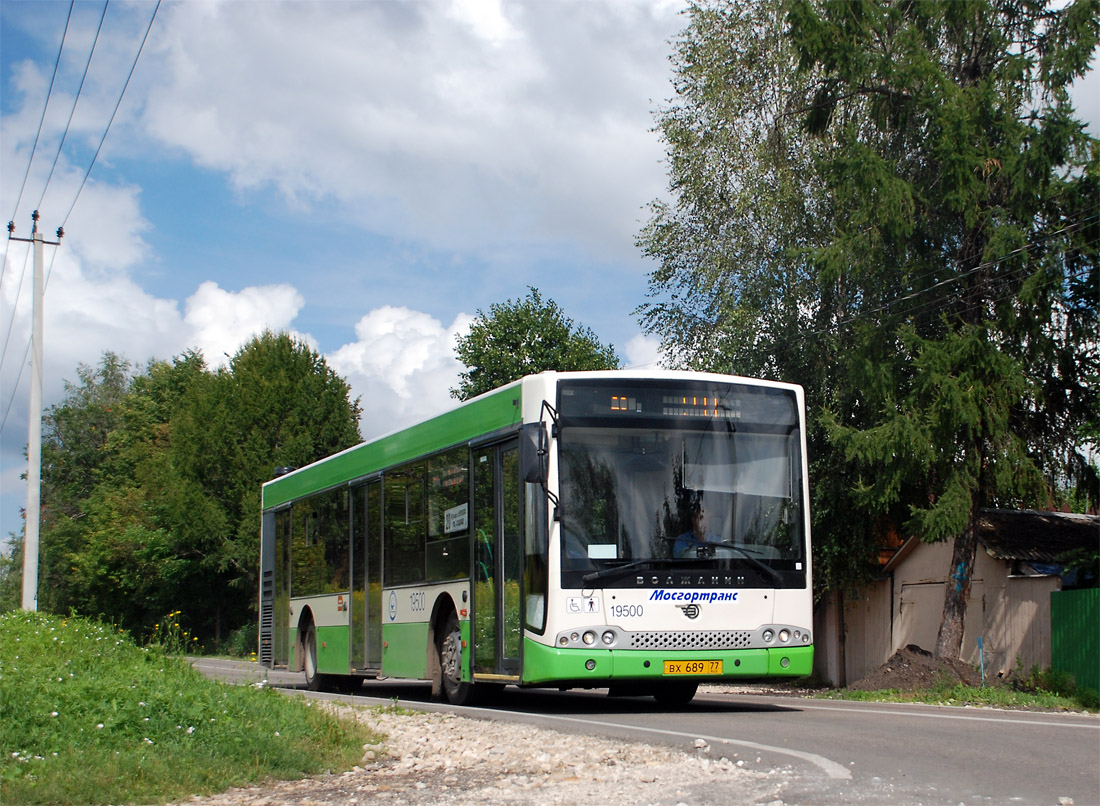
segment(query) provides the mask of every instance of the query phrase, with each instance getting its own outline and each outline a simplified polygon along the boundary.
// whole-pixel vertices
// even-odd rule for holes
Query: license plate
[[[723,670],[723,660],[685,660],[673,661],[665,660],[664,665],[664,675],[714,675],[721,674]]]

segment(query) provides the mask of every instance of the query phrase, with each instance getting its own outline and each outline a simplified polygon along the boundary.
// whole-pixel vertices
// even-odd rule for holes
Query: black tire
[[[475,687],[473,683],[461,679],[463,664],[462,641],[460,626],[456,614],[452,611],[448,616],[437,643],[438,660],[441,672],[443,693],[448,702],[455,705],[471,705],[475,698]]]
[[[694,697],[697,692],[698,682],[679,681],[671,683],[667,683],[654,690],[653,695],[658,704],[667,707],[679,707],[687,705]]]
[[[303,638],[303,666],[307,688],[311,691],[324,691],[328,689],[330,682],[327,675],[322,674],[317,671],[317,660],[316,631],[314,625],[311,621],[306,628]]]

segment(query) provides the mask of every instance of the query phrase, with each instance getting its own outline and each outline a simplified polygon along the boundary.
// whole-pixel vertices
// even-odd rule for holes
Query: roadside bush
[[[1040,694],[1049,694],[1077,701],[1086,709],[1095,710],[1100,706],[1100,696],[1091,689],[1078,687],[1074,676],[1051,668],[1041,670],[1036,664],[1028,672],[1020,674],[1018,670],[1011,675],[1009,682],[1013,689],[1024,692]]]
[[[221,645],[218,652],[236,657],[250,658],[256,655],[258,644],[258,633],[259,629],[257,623],[250,623],[231,632]]]

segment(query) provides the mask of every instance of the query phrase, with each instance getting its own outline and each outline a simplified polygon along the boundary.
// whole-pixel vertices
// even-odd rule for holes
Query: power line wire
[[[9,250],[12,230],[12,225],[17,217],[18,209],[27,182],[43,127],[45,117],[58,71],[61,58],[67,36],[68,29],[75,3],[75,0],[71,0],[66,22],[50,82],[32,149],[13,212],[9,221]],[[3,268],[0,268],[0,290],[2,288],[7,266],[7,251],[6,249]]]
[[[21,293],[22,286],[26,276],[27,267],[32,250],[29,246],[24,257],[23,269],[20,275],[20,279],[14,299],[11,317],[0,355],[0,377],[2,377],[2,372],[15,320],[15,313]],[[9,239],[8,249],[10,252],[11,242]]]
[[[139,47],[129,70],[118,99],[115,105],[96,150],[70,206],[64,217],[62,227],[58,229],[60,233],[72,212],[78,200],[94,166],[109,132],[136,68],[138,61],[146,43],[150,32],[155,20],[161,4],[161,0],[158,0],[146,29]],[[1,434],[6,423],[14,402],[15,395],[21,380],[23,371],[26,365],[26,360],[31,345],[28,339],[27,348],[24,355],[16,382],[13,386],[12,393],[6,406],[3,415],[0,419],[0,432]],[[49,277],[51,276],[54,263],[56,259],[58,250],[55,250],[45,277],[44,285],[48,284]],[[101,29],[109,0],[107,0],[100,22]],[[12,322],[14,322],[15,311],[13,305]],[[5,254],[5,263],[6,265],[7,252],[10,252],[10,247]],[[9,243],[10,245],[11,230],[9,227]],[[96,41],[98,40],[99,30],[97,29]],[[91,54],[89,54],[89,64],[91,60]],[[87,66],[85,69],[85,77],[87,73]],[[60,61],[60,52],[57,60]],[[73,117],[70,113],[70,122]],[[68,21],[65,28],[67,32]],[[81,88],[83,85],[83,78],[81,82]],[[76,101],[74,99],[74,111]],[[42,195],[45,196],[45,188]],[[92,48],[94,52],[95,43]],[[66,133],[69,127],[66,126]],[[70,16],[72,10],[70,6]],[[77,95],[79,98],[79,90]]]
[[[965,271],[939,281],[926,288],[914,291],[867,310],[857,312],[806,333],[792,333],[786,338],[776,338],[769,341],[773,348],[783,349],[808,337],[817,337],[837,334],[842,327],[870,319],[876,314],[886,311],[903,302],[916,303],[891,312],[895,317],[904,319],[918,317],[943,306],[944,297],[934,292],[981,270],[995,267],[1019,255],[1043,248],[1050,241],[1081,229],[1100,218],[1100,213],[1094,213],[1047,233],[1025,245],[996,258],[985,261]],[[999,284],[1019,282],[1035,271],[1035,267],[1026,263],[1007,270],[993,281]],[[999,294],[995,293],[983,302],[996,306],[1018,296],[1018,288]],[[1064,281],[1087,277],[1091,271],[1087,267],[1074,271],[1062,271]],[[1060,253],[1063,257],[1086,250],[1095,244],[1070,245]],[[713,329],[715,322],[696,315],[696,324],[690,330],[700,326],[706,329]],[[930,278],[938,270],[934,269],[910,279]]]
[[[1002,256],[980,263],[970,269],[939,281],[926,288],[914,291],[889,301],[869,310],[860,312],[848,318],[839,320],[830,325],[830,329],[843,327],[860,319],[867,319],[878,313],[884,312],[896,305],[911,300],[918,299],[934,292],[939,288],[958,282],[982,270],[995,267],[1019,255],[1041,248],[1049,241],[1083,228],[1087,223],[1100,218],[1100,214],[1093,214],[1050,233],[1035,241],[1011,251]],[[1025,264],[1017,269],[1009,270],[1003,278],[1012,283],[1015,274],[1031,272],[1031,268]],[[918,305],[911,309],[901,311],[901,315],[911,315],[911,311],[918,311],[922,306]],[[818,330],[813,335],[825,335],[829,330]]]
[[[102,137],[72,202],[62,221],[62,229],[73,210],[86,183],[117,113],[134,72],[160,7],[162,0],[158,0],[141,43],[132,64],[113,111],[105,129]]]
[[[110,0],[105,1],[97,29],[85,66],[83,74],[77,89],[69,116],[39,200],[36,209],[41,209],[44,198],[57,165],[73,119],[98,41]]]

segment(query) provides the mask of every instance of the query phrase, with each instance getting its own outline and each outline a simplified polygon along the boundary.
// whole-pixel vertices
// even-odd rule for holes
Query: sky
[[[283,3],[203,0],[162,3],[125,92],[121,94],[155,8],[151,0],[75,3],[51,92],[50,87],[70,3],[6,0],[0,3],[0,212],[11,217],[18,237],[30,237],[33,209],[48,240],[64,225],[62,246],[45,248],[48,282],[45,299],[44,406],[59,403],[80,364],[95,366],[107,350],[140,365],[197,348],[214,368],[262,329],[288,330],[321,353],[361,399],[363,438],[381,435],[447,408],[460,369],[452,348],[479,310],[526,294],[531,285],[617,351],[626,366],[656,366],[659,344],[643,334],[634,310],[647,299],[649,265],[634,244],[653,200],[667,196],[667,165],[653,114],[673,97],[669,56],[685,21],[682,0],[331,0]],[[29,400],[30,268],[27,244],[8,243],[0,289],[0,332],[6,331],[0,381],[0,538],[21,529]],[[1079,113],[1100,136],[1100,85],[1095,70],[1075,93]],[[88,170],[121,95],[122,99],[89,175]]]

